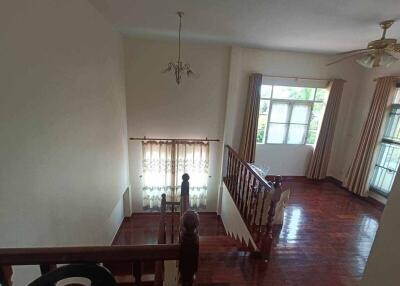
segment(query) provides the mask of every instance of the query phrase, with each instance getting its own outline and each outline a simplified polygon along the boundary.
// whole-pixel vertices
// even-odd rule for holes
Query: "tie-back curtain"
[[[209,160],[209,143],[197,142],[193,143],[161,142],[148,141],[142,143],[143,155],[143,208],[146,210],[159,210],[161,201],[161,195],[165,193],[168,201],[180,202],[180,187],[182,180],[182,175],[187,172],[190,177],[189,184],[190,182],[189,199],[191,208],[198,209],[206,208]]]
[[[368,196],[369,191],[368,184],[368,179],[374,153],[376,145],[378,141],[381,127],[383,122],[390,94],[394,91],[395,85],[392,77],[384,77],[378,79],[367,119],[363,127],[361,138],[354,158],[351,164],[343,185],[345,188],[354,193],[361,196]]]
[[[327,169],[329,161],[331,149],[338,113],[343,90],[344,85],[345,81],[340,79],[335,79],[330,82],[329,91],[329,95],[327,104],[316,145],[307,171],[307,178],[320,180],[326,178]]]
[[[252,163],[255,161],[256,143],[256,139],[258,119],[260,100],[260,93],[262,82],[262,74],[251,74],[249,80],[249,87],[247,97],[246,109],[245,112],[240,145],[239,154],[244,161]]]

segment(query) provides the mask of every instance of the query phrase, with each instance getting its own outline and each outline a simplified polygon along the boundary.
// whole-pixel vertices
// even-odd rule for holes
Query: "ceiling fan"
[[[363,66],[367,68],[380,67],[382,66],[387,67],[393,63],[399,60],[397,57],[400,57],[400,43],[397,43],[397,40],[393,38],[386,38],[386,33],[389,28],[394,24],[394,20],[388,20],[380,23],[380,27],[383,29],[382,36],[380,39],[369,42],[367,48],[354,50],[336,54],[342,56],[342,57],[332,62],[327,64],[328,66],[342,61],[353,57],[357,57],[356,62]]]

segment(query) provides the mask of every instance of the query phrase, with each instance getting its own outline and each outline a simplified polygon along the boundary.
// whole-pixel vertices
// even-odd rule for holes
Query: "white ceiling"
[[[185,12],[183,20],[183,38],[217,42],[229,44],[236,44],[253,47],[262,47],[276,49],[330,53],[365,47],[369,41],[379,38],[381,33],[378,23],[383,20],[390,19],[399,19],[389,31],[388,36],[398,38],[400,37],[400,0],[246,0],[89,0],[119,31],[126,35],[158,37],[176,37],[178,21],[175,11],[181,10]]]

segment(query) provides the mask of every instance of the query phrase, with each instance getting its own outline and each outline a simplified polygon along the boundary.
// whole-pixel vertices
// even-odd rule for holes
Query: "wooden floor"
[[[221,222],[215,214],[201,214],[200,219],[200,260],[197,281],[197,285],[296,285],[312,285],[325,286],[356,285],[362,275],[375,235],[381,213],[381,209],[375,205],[354,196],[330,183],[317,184],[305,181],[286,183],[292,188],[291,197],[285,212],[284,224],[276,239],[272,257],[268,264],[257,258],[249,257],[247,252],[238,250],[236,242],[232,239],[226,236]],[[134,215],[123,223],[115,244],[156,243],[158,215]]]

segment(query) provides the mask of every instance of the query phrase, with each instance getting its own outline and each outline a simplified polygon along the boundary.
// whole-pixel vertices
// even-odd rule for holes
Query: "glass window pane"
[[[260,102],[260,112],[258,113],[262,114],[266,114],[267,115],[269,111],[270,100],[263,100],[263,98]]]
[[[288,119],[289,105],[288,103],[272,102],[271,113],[270,121],[276,123],[287,123]]]
[[[329,93],[328,89],[320,88],[318,88],[316,92],[315,99],[316,101],[320,101],[327,102]]]
[[[318,130],[319,126],[322,122],[323,116],[325,110],[325,106],[324,103],[317,103],[317,102],[313,104],[313,109],[311,115],[310,125],[309,129],[312,130]]]
[[[266,115],[259,115],[258,123],[257,134],[257,143],[264,143],[265,141],[265,132],[267,124],[268,118]]]
[[[292,110],[290,123],[307,124],[308,124],[309,117],[310,113],[310,109],[311,109],[310,105],[302,104],[294,104]]]
[[[289,127],[287,142],[287,144],[304,144],[305,134],[307,129],[307,125],[303,125],[291,124]]]
[[[400,141],[400,123],[399,125],[400,119],[400,108],[394,107],[393,107],[389,115],[389,119],[388,119],[385,131],[384,137],[392,140],[399,141]]]
[[[396,93],[394,97],[393,103],[396,104],[400,104],[400,88],[397,88],[396,91]]]
[[[274,86],[273,91],[273,93],[272,98],[283,99],[305,100],[313,100],[314,95],[315,91],[315,88],[296,87],[284,86]]]
[[[278,124],[270,123],[269,126],[267,139],[267,143],[281,144],[284,143],[286,133],[287,125],[288,124]]]
[[[313,130],[309,130],[307,136],[306,144],[313,145],[316,143],[317,135],[317,131]]]
[[[261,98],[269,98],[271,97],[272,85],[262,85],[261,88]]]

